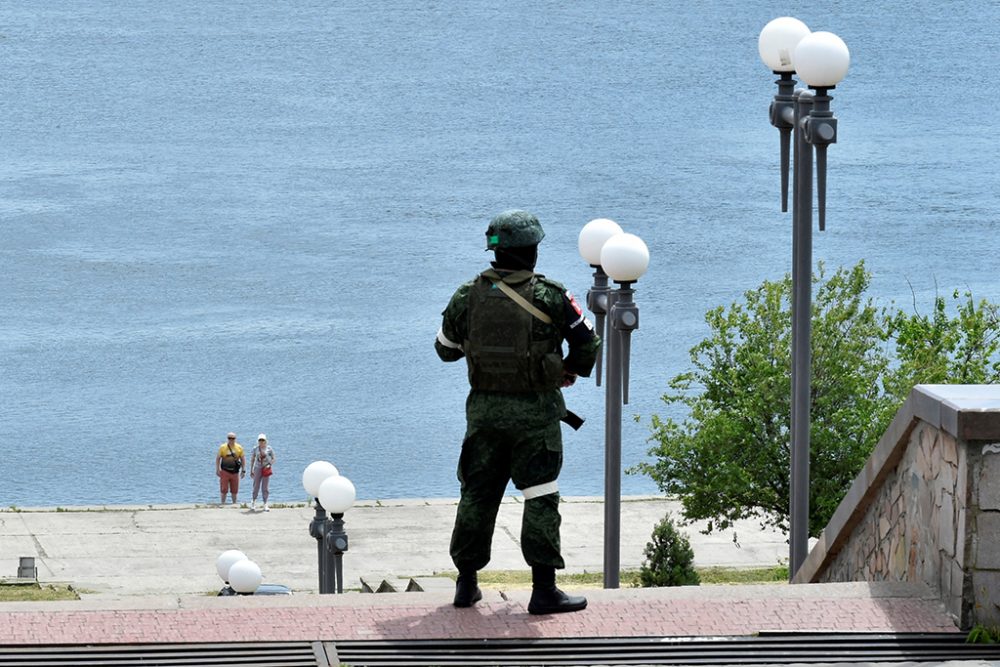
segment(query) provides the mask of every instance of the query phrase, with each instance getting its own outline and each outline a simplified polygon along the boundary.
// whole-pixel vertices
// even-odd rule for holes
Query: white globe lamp
[[[614,220],[602,218],[589,221],[581,230],[578,239],[578,245],[579,253],[590,266],[597,266],[601,264],[601,250],[606,241],[613,236],[624,233],[622,229]]]
[[[318,490],[318,497],[321,504],[329,513],[335,515],[344,513],[353,506],[356,496],[356,491],[352,482],[345,477],[339,475],[330,477],[323,481]]]
[[[797,74],[804,83],[813,88],[830,88],[836,86],[846,75],[850,62],[850,53],[842,39],[833,33],[820,31],[812,33],[802,39],[795,48],[794,60]]]
[[[601,251],[601,264],[608,275],[618,283],[634,282],[646,272],[649,262],[649,252],[645,243],[635,234],[623,233],[608,239]]]
[[[217,572],[224,582],[231,583],[229,578],[231,567],[236,563],[247,559],[247,557],[242,551],[236,550],[228,550],[221,553],[217,558],[216,564]]]
[[[764,63],[774,72],[791,72],[797,70],[797,63],[795,59],[795,49],[799,42],[810,33],[809,28],[800,20],[790,17],[780,17],[771,21],[761,30],[758,41],[758,48],[759,54]]]
[[[326,461],[317,461],[308,465],[303,472],[302,479],[303,486],[307,494],[311,497],[318,498],[318,493],[320,485],[328,478],[339,474],[338,470],[333,464]]]
[[[233,564],[229,571],[229,581],[230,585],[237,593],[248,594],[255,592],[262,582],[262,575],[260,567],[254,562],[248,559],[237,561]]]

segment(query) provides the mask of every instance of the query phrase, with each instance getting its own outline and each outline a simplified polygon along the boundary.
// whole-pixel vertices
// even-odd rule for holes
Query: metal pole
[[[803,134],[800,130],[800,107],[797,99],[803,90],[795,90],[793,108],[792,164],[793,168],[792,191],[792,283],[791,306],[792,321],[790,361],[790,397],[789,408],[790,412],[789,451],[789,582],[794,576],[796,559],[798,554],[795,528],[792,516],[795,514],[797,478],[795,471],[796,456],[796,423],[797,419],[796,400],[796,367],[798,331],[795,325],[796,295],[796,287],[801,282],[799,274],[800,239],[799,226],[799,211],[802,201],[800,191],[801,139]]]
[[[330,593],[343,594],[343,554],[348,548],[347,535],[344,528],[343,514],[333,514],[327,529],[327,547],[331,554],[327,558],[332,571],[328,575],[330,583]]]
[[[619,588],[620,554],[621,455],[622,370],[619,355],[619,333],[612,325],[614,303],[616,299],[616,291],[610,290],[608,296],[607,350],[607,362],[605,384],[606,396],[605,451],[604,564],[604,588],[610,589]]]
[[[778,92],[775,96],[769,110],[770,119],[773,126],[780,130],[780,160],[781,182],[781,212],[788,212],[789,161],[790,141],[794,125],[794,95],[795,83],[790,72],[775,72],[780,78],[774,82],[778,85]]]
[[[309,526],[310,535],[317,540],[318,564],[318,575],[319,593],[323,594],[328,592],[327,587],[327,578],[326,574],[327,566],[327,553],[324,543],[324,539],[326,532],[327,513],[317,498],[315,501],[315,515]]]
[[[810,404],[811,383],[810,378],[811,354],[810,347],[811,321],[812,235],[812,147],[806,140],[803,124],[812,106],[813,98],[812,91],[797,91],[795,122],[795,149],[793,217],[792,336],[792,372],[790,504],[790,543],[789,574],[790,580],[804,561],[808,551],[809,508]]]
[[[336,553],[334,556],[335,565],[336,591],[337,594],[343,594],[343,553]]]
[[[591,265],[595,270],[593,274],[593,285],[587,294],[587,305],[589,310],[594,313],[596,331],[602,340],[606,340],[607,336],[606,316],[608,312],[610,288],[608,286],[608,276],[600,265]],[[602,386],[602,359],[604,352],[596,358],[595,371],[596,386]]]
[[[631,288],[632,282],[620,282],[615,301],[615,310],[612,325],[618,333],[616,354],[621,372],[621,383],[622,405],[628,405],[629,399],[631,332],[638,328],[639,318],[638,308],[632,299],[634,292]]]

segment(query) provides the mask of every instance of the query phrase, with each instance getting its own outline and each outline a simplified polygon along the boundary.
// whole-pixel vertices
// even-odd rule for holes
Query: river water
[[[583,297],[591,278],[575,247],[580,227],[594,217],[611,217],[647,242],[653,260],[637,288],[641,325],[633,337],[630,405],[624,408],[623,461],[628,466],[646,458],[648,425],[669,377],[688,368],[688,349],[707,334],[703,313],[791,270],[790,219],[778,209],[778,135],[766,118],[774,77],[757,59],[756,37],[767,20],[787,13],[844,38],[852,52],[851,70],[833,94],[840,142],[831,147],[827,231],[814,235],[815,258],[833,267],[867,261],[879,302],[929,309],[934,293],[970,288],[977,298],[1000,300],[998,221],[998,2],[831,2],[506,2],[233,2],[52,0],[0,4],[0,436],[3,440],[0,506],[211,501],[217,499],[213,452],[231,429],[249,446],[265,431],[278,455],[272,499],[303,500],[300,472],[313,459],[329,459],[354,481],[361,499],[456,495],[455,465],[464,427],[465,367],[439,363],[432,346],[441,311],[455,288],[485,266],[484,231],[489,217],[511,206],[532,210],[546,227],[538,268]],[[567,402],[589,422],[565,438],[564,495],[600,494],[603,487],[603,390],[584,380],[567,392]],[[656,492],[649,478],[625,476],[624,493]]]

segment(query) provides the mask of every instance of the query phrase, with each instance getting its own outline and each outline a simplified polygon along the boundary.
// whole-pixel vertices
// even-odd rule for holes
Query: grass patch
[[[966,641],[971,644],[995,644],[1000,643],[1000,626],[986,626],[979,624],[972,628],[972,630],[968,633]]]
[[[531,586],[532,580],[531,570],[481,570],[478,574],[478,580],[480,585],[499,588],[527,588]],[[601,587],[603,583],[603,576],[602,572],[566,573],[557,572],[557,584],[575,587]],[[638,571],[622,571],[620,577],[622,587],[638,585]]]
[[[26,584],[10,584],[2,583],[0,587],[0,602],[39,601],[80,600],[79,595],[73,587],[68,585],[40,585],[36,583]]]
[[[775,566],[768,568],[752,568],[748,569],[715,567],[707,568],[696,568],[702,584],[751,584],[774,583],[787,583],[789,579],[788,566]]]
[[[766,568],[726,568],[722,567],[696,568],[703,585],[723,585],[777,583],[788,583],[788,569],[786,565]],[[481,570],[478,575],[479,583],[488,587],[503,588],[531,587],[531,573],[527,570]],[[594,587],[598,588],[603,586],[603,572],[589,572],[585,573],[557,573],[557,584],[578,588]],[[640,587],[639,570],[621,570],[620,575],[620,588]]]

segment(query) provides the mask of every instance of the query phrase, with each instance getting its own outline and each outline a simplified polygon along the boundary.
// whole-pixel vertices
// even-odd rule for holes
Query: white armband
[[[558,483],[554,479],[553,481],[537,485],[523,489],[522,493],[525,499],[528,500],[547,495],[558,493]]]
[[[437,333],[437,341],[443,346],[447,348],[460,350],[461,351],[463,350],[462,346],[449,340],[443,333],[443,328],[439,328],[439,330]]]

